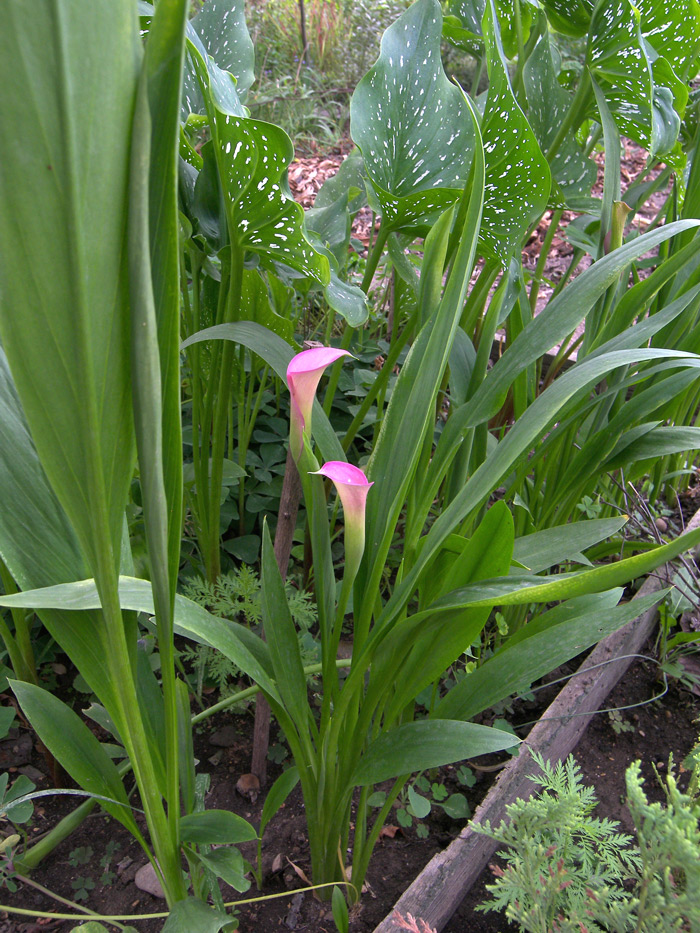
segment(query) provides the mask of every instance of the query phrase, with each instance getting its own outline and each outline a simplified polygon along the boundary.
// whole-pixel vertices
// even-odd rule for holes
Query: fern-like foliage
[[[188,581],[183,588],[184,595],[217,616],[254,628],[261,623],[261,583],[257,572],[246,564],[222,576],[214,584],[198,577]],[[205,680],[218,689],[222,699],[231,695],[239,689],[238,683],[241,672],[233,662],[212,648],[197,645],[186,647],[181,653],[181,659],[191,665],[196,680],[195,691],[200,698]],[[303,662],[307,666],[318,659],[318,647],[311,632],[317,620],[317,611],[310,594],[301,591],[288,581],[285,588],[291,614],[298,630]]]
[[[618,822],[591,816],[597,804],[594,789],[583,784],[581,770],[572,756],[554,766],[532,753],[542,773],[530,777],[542,790],[526,802],[519,799],[507,808],[508,819],[495,828],[488,823],[472,825],[474,830],[490,836],[506,848],[498,854],[506,861],[506,868],[491,866],[497,879],[488,889],[493,899],[478,909],[502,911],[526,933],[663,933],[674,930],[700,931],[700,805],[697,799],[679,791],[670,760],[665,785],[667,804],[650,803],[645,795],[638,761],[627,770],[627,805],[633,817],[637,839],[618,831]]]

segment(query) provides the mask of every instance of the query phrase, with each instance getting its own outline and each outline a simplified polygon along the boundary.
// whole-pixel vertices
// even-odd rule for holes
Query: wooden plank
[[[599,643],[560,692],[528,735],[525,745],[538,751],[548,760],[555,762],[565,758],[573,750],[593,716],[634,660],[628,656],[639,652],[653,630],[657,609],[652,608]],[[396,903],[395,909],[405,916],[409,913],[424,920],[438,931],[443,929],[497,848],[497,844],[488,837],[475,833],[468,824],[451,844],[433,858]],[[473,817],[475,823],[487,820],[497,825],[505,818],[507,805],[519,798],[527,799],[537,787],[528,778],[536,769],[530,755],[524,751],[506,765]],[[674,571],[669,567],[663,567],[645,581],[635,598],[651,594],[668,585]],[[398,928],[390,913],[375,929],[374,933],[396,933]],[[693,516],[686,530],[700,527],[700,511]]]

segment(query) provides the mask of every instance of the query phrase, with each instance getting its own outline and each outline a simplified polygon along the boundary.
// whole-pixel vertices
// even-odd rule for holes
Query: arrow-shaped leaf
[[[491,1],[486,6],[483,23],[483,31],[485,36],[490,84],[482,122],[482,132],[486,165],[486,183],[481,238],[489,251],[504,259],[516,249],[525,233],[545,210],[551,185],[551,174],[533,131],[514,97]]]
[[[438,0],[417,0],[383,35],[378,62],[360,82],[351,100],[351,135],[362,153],[366,170],[380,205],[386,227],[393,230],[434,218],[458,199],[468,174],[474,143],[474,135],[468,110],[459,88],[447,79],[440,57],[442,14]]]

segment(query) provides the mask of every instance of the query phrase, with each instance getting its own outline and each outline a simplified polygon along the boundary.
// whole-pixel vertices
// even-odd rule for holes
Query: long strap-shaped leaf
[[[0,99],[0,125],[15,128],[4,141],[0,172],[0,332],[22,403],[44,469],[93,567],[109,561],[117,572],[123,510],[132,473],[133,437],[129,370],[128,299],[124,269],[127,184],[133,103],[137,78],[137,41],[134,5],[126,1],[85,5],[69,0],[58,0],[43,7],[42,16],[30,15],[26,3],[10,0],[0,6],[0,78],[5,87],[16,89]]]

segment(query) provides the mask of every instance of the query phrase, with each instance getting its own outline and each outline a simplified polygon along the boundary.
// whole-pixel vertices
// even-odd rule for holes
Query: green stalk
[[[219,504],[223,474],[223,465],[230,394],[230,386],[236,345],[231,341],[223,341],[216,398],[213,408],[211,457],[211,473],[208,508],[209,522],[209,533],[207,547],[207,570],[212,583],[220,574],[219,523],[217,519],[220,511]],[[243,257],[241,252],[231,243],[231,257],[230,280],[223,324],[235,321],[241,299],[243,268]]]
[[[21,680],[38,685],[38,678],[35,659],[31,639],[31,626],[28,621],[29,614],[25,609],[13,608],[11,612],[15,628],[14,637],[0,615],[0,635],[6,647],[12,668],[16,677]],[[0,577],[6,594],[13,594],[18,592],[14,579],[5,566],[4,562],[0,559]]]
[[[564,212],[562,208],[553,212],[536,266],[535,272],[532,281],[529,299],[531,308],[534,314],[536,308],[538,295],[543,278],[547,260],[552,244],[555,235]]]

